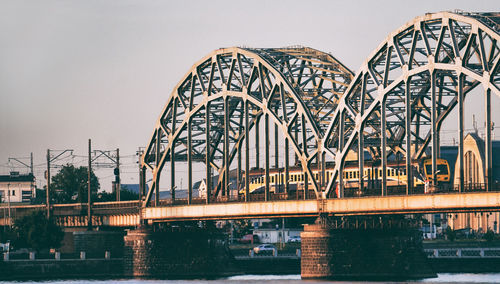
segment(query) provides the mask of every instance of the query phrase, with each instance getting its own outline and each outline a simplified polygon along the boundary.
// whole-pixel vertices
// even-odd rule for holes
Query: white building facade
[[[32,174],[22,175],[13,171],[10,175],[0,175],[0,199],[1,203],[30,203],[31,199],[35,197],[35,178]]]

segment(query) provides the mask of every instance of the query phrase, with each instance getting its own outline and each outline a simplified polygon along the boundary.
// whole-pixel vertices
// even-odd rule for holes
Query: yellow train
[[[401,186],[405,186],[407,181],[405,162],[400,162],[390,161],[387,166],[385,174],[388,188]],[[432,159],[426,159],[412,164],[413,178],[413,183],[415,187],[424,186],[427,181],[432,181]],[[365,187],[380,187],[382,180],[382,168],[379,163],[376,165],[371,162],[366,162],[363,171],[363,178],[365,183]],[[265,171],[262,169],[252,169],[249,173],[250,178],[249,187],[249,193],[254,194],[263,193],[265,189]],[[359,181],[360,177],[358,164],[348,163],[345,167],[343,173],[344,186],[346,189],[353,188],[359,188]],[[278,169],[270,169],[269,184],[271,193],[280,193],[284,191],[285,177],[284,168]],[[305,182],[305,177],[301,167],[294,166],[289,168],[289,191],[303,190]],[[450,183],[450,168],[447,160],[443,159],[437,159],[437,166],[436,177],[438,183]],[[329,182],[333,175],[333,167],[327,166],[323,183],[325,186]],[[320,176],[317,169],[312,171],[318,185],[320,182]],[[312,181],[308,179],[309,188],[312,189]],[[245,194],[244,188],[240,190],[240,194]]]

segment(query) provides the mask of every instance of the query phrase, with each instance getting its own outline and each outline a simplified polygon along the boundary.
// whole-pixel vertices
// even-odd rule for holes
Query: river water
[[[226,284],[237,283],[254,284],[261,283],[286,284],[294,284],[311,282],[320,283],[370,283],[368,282],[352,282],[330,281],[302,281],[299,275],[243,275],[214,280],[140,280],[136,279],[98,280],[62,280],[38,281],[35,283],[65,284],[81,284],[85,283],[98,284],[154,284],[158,283],[167,284]],[[406,283],[500,283],[500,273],[484,273],[478,274],[456,273],[440,273],[438,277],[424,280],[409,281]],[[15,281],[0,281],[0,284],[34,283],[30,281],[23,282]],[[402,283],[400,282],[371,282],[374,283]]]

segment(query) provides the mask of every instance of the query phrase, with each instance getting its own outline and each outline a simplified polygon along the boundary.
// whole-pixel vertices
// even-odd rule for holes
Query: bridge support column
[[[231,259],[225,246],[222,235],[214,231],[206,230],[198,228],[191,228],[180,227],[166,229],[162,231],[154,231],[150,228],[145,228],[129,231],[124,238],[124,272],[125,276],[144,277],[167,278],[189,278],[198,277],[207,278],[224,276],[227,271],[231,263]]]
[[[301,235],[302,243],[301,275],[302,279],[338,279],[342,280],[367,279],[400,280],[433,277],[437,276],[431,269],[423,252],[421,242],[421,236],[417,230],[405,225],[405,221],[397,220],[382,220],[376,217],[344,220],[340,219],[319,219],[314,225],[305,225],[304,231]]]

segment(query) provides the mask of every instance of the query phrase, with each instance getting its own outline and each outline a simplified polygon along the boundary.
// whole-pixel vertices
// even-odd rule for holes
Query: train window
[[[438,164],[437,166],[437,170],[438,170],[440,175],[448,175],[448,168],[446,164]]]

